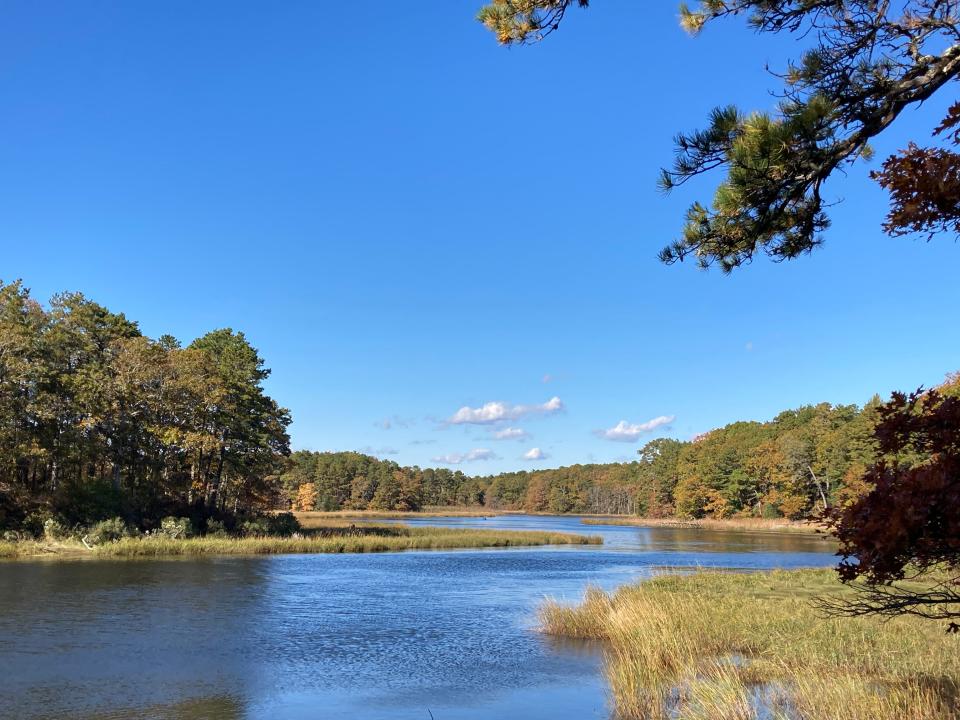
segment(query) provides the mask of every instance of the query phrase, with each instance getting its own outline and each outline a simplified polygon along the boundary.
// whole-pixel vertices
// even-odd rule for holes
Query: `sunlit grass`
[[[621,517],[588,517],[581,520],[584,525],[596,525],[683,528],[696,528],[712,530],[767,532],[786,532],[815,533],[825,528],[814,523],[784,519],[746,518],[712,519],[713,518],[695,519]]]
[[[960,715],[960,639],[945,634],[943,624],[910,618],[882,621],[870,618],[826,618],[810,603],[813,597],[845,592],[830,569],[750,574],[704,572],[686,576],[664,576],[620,589],[611,596],[592,588],[581,605],[570,608],[550,601],[541,608],[541,628],[550,634],[607,640],[605,669],[617,714],[623,718],[715,718],[736,720],[763,717],[799,720],[956,720]]]
[[[575,544],[599,544],[600,538],[563,533],[464,529],[427,527],[415,528],[399,526],[369,526],[354,529],[337,525],[291,537],[250,537],[246,538],[208,537],[177,539],[162,537],[135,537],[95,546],[92,550],[75,541],[49,543],[32,541],[0,544],[0,558],[35,558],[47,556],[67,558],[84,557],[141,557],[278,554],[283,553],[368,553],[413,550],[432,550]]]

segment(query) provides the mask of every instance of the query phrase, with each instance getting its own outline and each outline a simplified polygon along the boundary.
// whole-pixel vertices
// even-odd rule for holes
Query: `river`
[[[415,524],[565,531],[602,535],[605,545],[462,551],[425,551],[369,555],[290,555],[188,559],[0,563],[0,717],[21,720],[46,718],[220,720],[248,719],[325,720],[588,720],[609,717],[597,646],[552,640],[534,631],[536,606],[547,596],[575,602],[589,583],[610,589],[666,568],[720,567],[750,570],[831,565],[833,548],[819,537],[801,534],[757,534],[690,529],[584,526],[577,517],[507,516],[492,518],[424,518]]]

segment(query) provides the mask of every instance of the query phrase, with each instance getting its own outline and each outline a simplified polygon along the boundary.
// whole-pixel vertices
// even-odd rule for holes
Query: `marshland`
[[[102,557],[93,562],[20,561],[0,563],[0,665],[18,669],[0,679],[0,704],[13,718],[102,717],[250,718],[271,715],[300,720],[318,717],[402,720],[425,717],[477,720],[481,718],[607,718],[610,714],[604,642],[555,637],[541,631],[537,613],[547,597],[575,604],[589,585],[613,592],[617,587],[664,572],[710,567],[752,571],[778,567],[825,567],[833,562],[833,545],[815,536],[706,532],[685,528],[587,527],[576,517],[510,515],[489,518],[461,517],[403,520],[409,531],[569,534],[598,534],[604,543],[430,550],[369,554],[182,555],[162,557]]]
[[[700,570],[686,575],[661,575],[608,593],[592,587],[576,606],[548,601],[538,610],[542,631],[553,636],[604,641],[604,671],[617,717],[633,720],[677,717],[708,720],[749,720],[760,718],[843,720],[944,720],[960,716],[960,659],[955,638],[928,620],[906,617],[890,619],[826,617],[820,607],[825,600],[849,595],[831,570],[778,570],[749,574]]]
[[[7,0],[0,16],[0,720],[960,720],[960,285],[956,277],[960,214],[960,0],[713,0],[616,3],[609,0],[487,0],[422,3]]]

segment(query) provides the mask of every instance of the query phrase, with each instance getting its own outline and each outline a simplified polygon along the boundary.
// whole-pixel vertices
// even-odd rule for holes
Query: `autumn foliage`
[[[855,613],[895,614],[903,612],[941,618],[960,617],[958,586],[960,582],[960,407],[960,397],[935,390],[910,394],[896,393],[880,410],[875,433],[881,457],[864,475],[863,481],[873,489],[844,507],[835,508],[828,517],[839,540],[842,559],[838,569],[843,582],[862,580],[871,590],[846,609]],[[923,591],[898,588],[899,581],[921,578],[926,574],[936,574],[936,585]]]
[[[884,226],[888,233],[895,236],[913,233],[925,234],[930,238],[941,231],[960,235],[960,154],[944,148],[925,148],[910,142],[906,150],[890,157],[884,162],[882,171],[871,174],[890,194],[892,206]],[[934,135],[944,135],[954,145],[960,144],[960,103],[955,103],[950,109],[946,118],[935,131]]]

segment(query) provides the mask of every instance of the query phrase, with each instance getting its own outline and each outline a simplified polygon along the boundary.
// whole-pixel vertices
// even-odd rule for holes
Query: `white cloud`
[[[523,458],[527,460],[541,460],[545,459],[549,456],[538,447],[534,447],[523,455]]]
[[[521,428],[507,427],[492,433],[492,438],[496,440],[521,440],[529,437],[529,433]]]
[[[660,416],[643,423],[635,424],[622,420],[613,427],[605,430],[598,430],[594,433],[608,440],[624,442],[631,442],[635,441],[643,434],[651,432],[657,428],[671,424],[675,420],[675,416]]]
[[[556,380],[555,376],[549,373],[545,374],[544,374],[542,378],[542,382],[545,384],[552,382]]]
[[[754,348],[753,342],[752,341],[748,341],[745,345],[745,350],[749,352],[751,352]]]
[[[525,416],[537,414],[553,414],[563,410],[564,406],[559,397],[554,397],[542,404],[528,405],[513,405],[502,402],[489,402],[478,408],[462,407],[446,421],[450,424],[491,424],[503,421],[515,420]]]
[[[493,459],[497,457],[491,450],[483,448],[477,448],[464,453],[453,453],[445,455],[433,457],[432,461],[444,464],[453,465],[458,465],[464,462],[468,462],[483,461]]]

